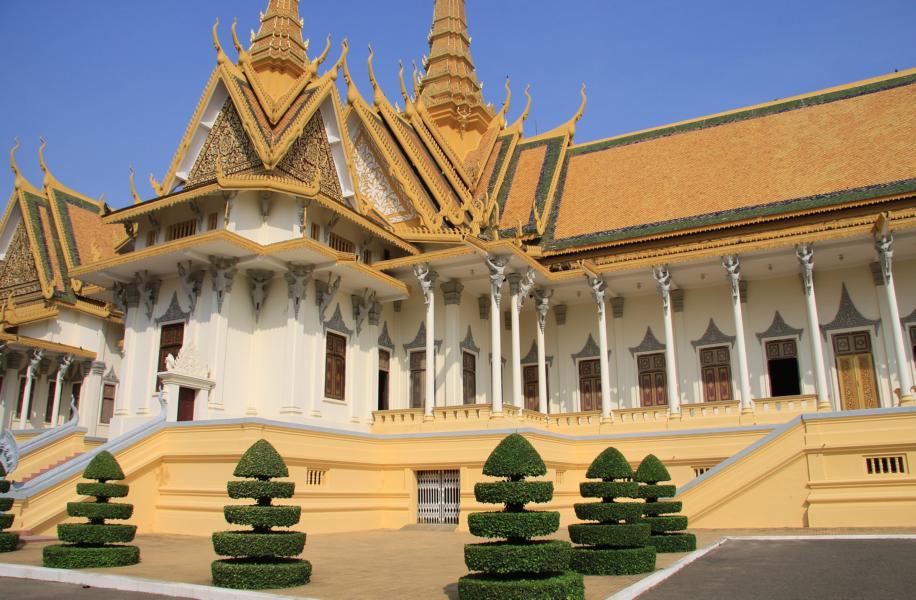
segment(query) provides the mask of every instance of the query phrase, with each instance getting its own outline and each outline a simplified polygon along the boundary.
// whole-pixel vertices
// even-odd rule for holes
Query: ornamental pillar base
[[[816,407],[818,412],[832,412],[833,408],[829,400],[825,398],[818,398]]]
[[[681,412],[679,411],[677,412],[670,412],[669,415],[668,420],[671,421],[680,421],[681,419]]]
[[[916,396],[911,394],[909,395],[903,395],[899,397],[899,405],[902,407],[912,406],[916,406]]]
[[[504,417],[504,413],[500,411],[501,412],[491,412],[490,415],[490,419],[501,419]]]
[[[431,422],[435,420],[434,416],[432,415],[424,414],[423,418],[423,422]]]
[[[744,415],[750,415],[754,414],[754,410],[753,407],[749,406],[745,406],[741,408],[741,414]]]
[[[601,417],[599,421],[599,424],[605,425],[606,424],[613,424],[614,420],[612,416],[607,416],[609,417]]]

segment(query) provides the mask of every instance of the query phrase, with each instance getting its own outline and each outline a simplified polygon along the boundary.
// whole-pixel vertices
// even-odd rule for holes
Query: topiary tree
[[[212,537],[215,553],[230,558],[213,561],[211,569],[214,585],[239,589],[259,589],[293,587],[309,583],[312,565],[307,561],[296,558],[304,550],[306,533],[286,530],[276,531],[272,527],[291,527],[300,521],[301,506],[271,505],[274,498],[292,498],[295,487],[294,482],[278,482],[271,479],[289,476],[285,462],[270,443],[262,439],[253,444],[242,456],[234,471],[234,477],[248,478],[244,481],[230,481],[227,486],[230,499],[255,499],[254,505],[228,505],[224,507],[225,518],[230,524],[247,525],[251,530],[215,532]]]
[[[475,497],[480,503],[505,504],[503,511],[474,513],[468,516],[469,531],[475,536],[487,538],[502,538],[506,541],[465,545],[465,561],[469,570],[477,572],[458,579],[458,593],[460,600],[568,599],[572,600],[584,598],[584,581],[580,574],[568,571],[570,543],[557,540],[534,540],[530,538],[549,535],[559,529],[559,512],[525,511],[525,504],[549,502],[553,495],[553,483],[541,481],[525,481],[526,477],[546,475],[546,466],[532,445],[522,435],[512,434],[501,441],[484,464],[483,474],[504,480],[475,484]]]
[[[140,554],[138,546],[120,544],[133,541],[137,526],[124,524],[109,524],[106,520],[126,520],[132,516],[133,508],[131,504],[110,502],[110,498],[122,498],[128,496],[129,486],[107,482],[124,480],[125,476],[115,458],[108,451],[101,451],[90,462],[83,474],[84,479],[95,479],[96,483],[78,483],[76,489],[80,496],[95,496],[94,502],[71,502],[67,504],[67,514],[72,517],[88,518],[88,523],[68,523],[58,525],[58,537],[64,544],[46,546],[43,550],[43,563],[45,567],[64,568],[81,568],[126,566],[139,563]]]
[[[0,500],[0,552],[9,552],[17,549],[19,541],[19,535],[15,533],[4,531],[12,526],[14,515],[10,514],[2,514],[11,509],[14,501],[13,498],[3,497]],[[6,475],[6,471],[2,464],[0,464],[0,493],[7,493],[11,485],[10,481],[5,480]]]
[[[660,485],[659,482],[671,481],[671,477],[667,469],[657,457],[650,454],[643,459],[636,472],[636,481],[645,484],[639,487],[639,497],[645,499],[643,521],[651,527],[651,536],[649,542],[659,552],[688,552],[696,549],[696,539],[694,534],[686,533],[679,533],[687,528],[688,517],[680,515],[672,515],[682,510],[682,501],[660,501],[659,498],[670,498],[676,494],[676,485]]]
[[[581,573],[593,575],[619,575],[649,572],[655,570],[656,550],[648,544],[651,527],[640,522],[644,505],[637,502],[616,502],[617,498],[638,498],[638,484],[632,480],[634,476],[632,469],[622,454],[614,448],[606,448],[592,463],[586,473],[588,479],[601,479],[601,482],[584,482],[580,484],[580,494],[586,498],[601,498],[601,502],[578,503],[574,505],[576,515],[581,519],[598,523],[575,524],[568,527],[572,543],[583,545],[572,549],[570,567]]]

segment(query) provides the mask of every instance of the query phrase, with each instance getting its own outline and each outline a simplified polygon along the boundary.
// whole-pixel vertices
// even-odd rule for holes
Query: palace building
[[[376,80],[371,47],[366,62],[344,43],[318,52],[303,39],[299,0],[271,0],[247,44],[231,25],[233,48],[223,47],[214,24],[215,66],[165,175],[150,178],[154,196],[146,200],[132,180],[133,204],[115,210],[58,182],[41,150],[42,184],[24,178],[10,153],[16,184],[0,226],[3,426],[40,454],[19,492],[22,528],[42,532],[64,517],[61,509],[39,509],[43,498],[63,498],[80,459],[105,443],[156,500],[147,508],[136,498],[143,531],[180,531],[181,516],[205,506],[214,524],[220,499],[206,497],[204,466],[243,449],[246,429],[269,428],[320,497],[312,511],[327,516],[326,531],[456,519],[474,506],[469,465],[483,461],[495,433],[523,429],[535,438],[557,484],[559,505],[570,515],[578,479],[597,451],[616,441],[634,463],[656,448],[672,468],[693,524],[755,526],[800,522],[848,526],[855,485],[875,468],[891,477],[898,503],[870,524],[913,524],[916,484],[907,465],[916,458],[914,364],[916,340],[916,69],[598,141],[577,140],[575,127],[588,105],[584,86],[578,111],[551,130],[531,136],[525,125],[533,97],[506,84],[504,98],[485,98],[472,61],[464,0],[436,0],[424,64],[400,68],[400,90],[382,90]],[[773,520],[741,517],[723,501],[754,482],[807,495],[804,519],[788,507]],[[55,454],[34,440],[68,427],[84,437]],[[349,504],[353,517],[321,504],[321,490]],[[357,476],[369,479],[367,497],[346,496]],[[367,67],[372,89],[357,89],[350,75]],[[786,451],[792,427],[804,428],[806,441]],[[827,447],[812,466],[813,435]],[[434,505],[424,504],[422,486],[438,489]],[[526,108],[512,123],[507,111],[520,101]],[[878,503],[889,484],[867,498]]]

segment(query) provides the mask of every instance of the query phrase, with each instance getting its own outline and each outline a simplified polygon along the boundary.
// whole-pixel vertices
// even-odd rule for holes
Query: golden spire
[[[303,22],[299,14],[299,0],[269,0],[266,13],[260,13],[260,26],[257,33],[252,33],[251,44],[249,52],[253,64],[258,71],[262,65],[275,70],[291,70],[297,75],[305,71],[308,65],[307,50],[307,43],[303,41],[302,34]]]
[[[493,108],[485,104],[481,92],[482,86],[477,78],[470,50],[471,39],[468,32],[464,0],[435,0],[432,30],[429,35],[429,55],[423,63],[426,70],[420,89],[420,96],[437,124],[454,128],[464,132],[468,130],[485,131],[495,114]]]

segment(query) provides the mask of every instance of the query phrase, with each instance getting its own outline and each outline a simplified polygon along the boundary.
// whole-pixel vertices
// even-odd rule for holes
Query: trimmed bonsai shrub
[[[525,511],[525,504],[549,502],[553,495],[553,483],[541,481],[525,481],[526,477],[546,475],[546,466],[532,445],[522,435],[512,434],[501,441],[488,458],[482,471],[485,475],[501,478],[501,481],[475,484],[475,497],[479,502],[504,505],[503,511],[474,513],[468,516],[469,532],[478,537],[505,540],[465,545],[466,567],[477,572],[458,579],[458,596],[462,600],[584,599],[584,581],[580,574],[568,571],[570,544],[563,541],[530,539],[554,533],[559,527],[559,512]]]
[[[660,498],[672,498],[676,492],[676,486],[659,483],[672,480],[668,470],[656,456],[650,454],[643,459],[636,472],[636,481],[644,484],[639,487],[639,497],[645,499],[643,522],[651,527],[651,535],[649,542],[659,552],[688,552],[696,549],[696,539],[694,534],[683,533],[688,524],[688,517],[680,515],[673,515],[682,509],[682,503],[678,501],[661,501]]]
[[[12,508],[14,498],[0,497],[0,552],[8,552],[16,550],[19,542],[19,535],[15,533],[4,531],[12,526],[14,516],[10,514],[4,514]],[[5,480],[6,474],[6,469],[0,464],[0,493],[7,493],[11,485],[10,481]]]
[[[241,589],[261,589],[293,587],[309,583],[312,565],[307,561],[296,558],[304,550],[306,533],[286,530],[274,531],[273,527],[289,527],[299,523],[301,511],[300,506],[272,505],[274,498],[292,498],[296,485],[292,482],[271,481],[279,477],[289,477],[288,469],[282,458],[270,443],[262,439],[253,444],[242,456],[234,471],[234,477],[248,478],[243,481],[230,481],[227,486],[229,497],[235,499],[254,499],[254,505],[228,505],[223,508],[227,523],[250,526],[249,530],[215,532],[212,537],[215,553],[229,558],[214,561],[211,568],[214,586]]]
[[[133,541],[137,526],[124,524],[109,524],[105,520],[126,520],[132,516],[133,508],[131,504],[110,502],[111,498],[127,497],[129,489],[127,485],[107,482],[124,480],[125,476],[115,458],[108,451],[101,451],[92,459],[83,474],[84,479],[95,480],[95,483],[78,483],[76,489],[79,495],[96,497],[94,502],[71,502],[67,504],[67,514],[71,517],[81,517],[89,520],[85,523],[68,523],[58,525],[58,537],[64,544],[46,546],[43,550],[43,563],[45,567],[62,568],[84,568],[125,566],[139,563],[140,553],[137,546],[123,544]]]
[[[593,575],[622,575],[649,572],[655,569],[656,551],[648,542],[650,535],[650,526],[640,522],[644,504],[637,502],[617,502],[618,498],[634,499],[638,497],[638,484],[633,481],[634,473],[623,455],[614,448],[607,448],[592,463],[586,473],[586,478],[602,480],[598,482],[584,482],[580,484],[580,494],[586,498],[600,498],[601,502],[578,503],[574,505],[576,516],[583,520],[597,522],[569,525],[569,534],[573,543],[582,545],[572,549],[570,567],[581,573]]]

